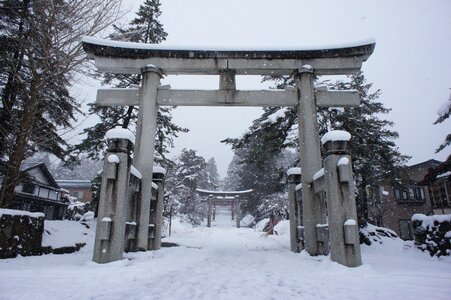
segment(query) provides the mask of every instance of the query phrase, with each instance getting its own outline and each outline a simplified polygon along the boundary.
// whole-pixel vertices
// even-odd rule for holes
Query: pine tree
[[[438,175],[451,171],[451,153],[445,161],[436,167],[432,168],[425,177],[420,184],[428,184],[432,182],[436,179]],[[451,115],[451,93],[446,101],[442,104],[437,112],[439,116],[434,123],[434,125],[442,123],[445,120]],[[445,137],[445,139],[443,142],[434,152],[437,153],[441,151],[451,144],[451,133]]]
[[[207,182],[207,186],[206,188],[210,190],[217,190],[219,186],[219,182],[220,180],[215,159],[212,156],[207,162],[206,170],[208,178]]]
[[[330,85],[330,89],[345,90],[357,90],[360,96],[361,104],[357,107],[346,108],[343,110],[332,109],[324,110],[322,115],[323,125],[321,129],[321,134],[331,129],[336,129],[348,131],[352,135],[350,146],[358,193],[357,198],[358,212],[361,217],[368,218],[368,203],[377,199],[370,199],[369,194],[374,196],[377,189],[377,184],[382,181],[386,181],[394,183],[399,182],[399,170],[407,161],[409,157],[401,154],[398,150],[395,141],[398,137],[398,132],[391,130],[394,124],[390,121],[383,119],[379,116],[389,113],[390,109],[385,108],[382,103],[377,101],[381,94],[380,89],[371,93],[372,83],[367,83],[362,73],[349,76],[351,82],[339,82]]]
[[[264,209],[262,205],[265,201],[271,201],[268,199],[281,199],[277,195],[284,191],[285,188],[284,181],[286,170],[294,164],[296,160],[296,156],[293,152],[286,150],[282,150],[275,154],[270,152],[260,151],[256,154],[253,150],[257,147],[249,141],[253,141],[259,145],[258,136],[254,136],[253,138],[249,137],[248,143],[243,145],[239,148],[235,148],[235,155],[228,167],[228,175],[225,180],[225,184],[229,189],[240,190],[252,189],[254,191],[247,195],[241,206],[244,213],[248,213],[258,218],[272,212],[270,208]],[[277,205],[272,208],[278,207],[284,205]]]
[[[191,220],[194,224],[198,224],[205,213],[204,205],[198,203],[196,195],[196,188],[205,189],[209,187],[209,176],[207,172],[207,164],[204,158],[197,155],[195,150],[189,149],[183,149],[180,155],[175,161],[173,167],[169,170],[166,183],[166,191],[165,195],[166,201],[171,202],[175,208],[175,212],[188,215]],[[167,208],[172,205],[166,205]]]
[[[87,137],[75,148],[81,152],[87,152],[90,158],[98,159],[107,145],[97,142],[103,139],[105,132],[116,126],[121,126],[124,128],[128,128],[130,124],[137,122],[137,108],[132,106],[126,107],[99,107],[94,104],[90,104],[89,114],[97,114],[101,121],[92,127],[86,128],[83,132]],[[115,26],[115,32],[109,36],[112,40],[117,40],[144,43],[151,43],[155,44],[165,40],[167,35],[158,19],[161,14],[159,0],[146,0],[139,8],[136,18],[131,21],[127,29],[123,29]],[[155,159],[159,164],[170,165],[171,161],[166,158],[166,154],[173,145],[173,140],[180,133],[189,131],[188,130],[176,125],[172,121],[171,112],[173,108],[169,107],[159,107],[158,111],[155,150]],[[141,80],[141,75],[137,74],[104,74],[102,77],[102,84],[120,88],[135,87],[140,86]]]
[[[338,129],[349,131],[352,135],[351,144],[351,152],[355,174],[357,181],[359,212],[362,217],[367,217],[367,208],[368,198],[365,192],[368,185],[371,190],[381,180],[397,180],[397,171],[408,159],[398,151],[394,141],[399,135],[389,128],[393,126],[392,122],[382,119],[380,115],[387,114],[390,110],[377,100],[381,94],[380,90],[371,93],[372,84],[366,83],[363,73],[355,74],[349,77],[349,82],[328,83],[329,88],[343,90],[355,89],[359,92],[361,99],[361,104],[357,107],[341,109],[323,109],[318,111],[318,118],[320,130],[320,136],[329,130]],[[232,144],[234,151],[242,157],[241,162],[246,165],[241,168],[257,173],[261,172],[272,173],[266,164],[270,162],[286,148],[298,149],[297,116],[294,108],[266,107],[261,117],[255,120],[247,132],[239,139],[228,139],[223,141]],[[272,80],[278,89],[293,84],[292,78],[288,77],[266,77],[265,80]],[[251,181],[277,180],[276,176],[264,178],[263,174],[249,174]],[[268,184],[273,193],[280,191],[276,184]],[[268,190],[268,185],[255,185],[256,189]],[[297,165],[296,160],[291,166]],[[244,150],[244,154],[237,152]],[[267,191],[264,195],[270,195]],[[256,204],[260,200],[256,199]]]
[[[83,0],[63,1],[9,0],[0,2],[0,82],[2,105],[0,109],[0,157],[1,167],[0,171],[4,178],[0,198],[0,206],[9,206],[13,200],[15,187],[20,177],[20,166],[23,160],[38,151],[48,152],[63,160],[68,158],[68,144],[59,134],[62,129],[70,128],[75,116],[79,111],[77,102],[68,92],[75,74],[82,71],[85,56],[79,41],[81,36],[95,34],[104,29],[119,16],[118,11],[120,0]]]

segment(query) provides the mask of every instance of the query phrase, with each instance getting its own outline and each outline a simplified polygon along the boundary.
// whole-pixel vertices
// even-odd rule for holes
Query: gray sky
[[[163,13],[160,19],[169,35],[165,44],[184,46],[237,47],[257,48],[294,47],[298,48],[341,44],[373,38],[377,41],[375,51],[363,67],[367,80],[383,91],[380,100],[393,111],[383,117],[396,122],[394,129],[401,135],[397,143],[402,153],[412,156],[411,164],[433,158],[443,160],[449,153],[449,148],[434,156],[434,150],[443,140],[450,127],[449,119],[440,125],[433,125],[438,107],[448,98],[451,86],[451,1],[406,1],[349,1],[251,0],[161,0]],[[196,149],[205,158],[215,157],[220,173],[223,177],[233,154],[228,146],[222,145],[219,141],[227,137],[239,137],[260,113],[260,108],[238,108],[178,107],[174,113],[174,121],[179,125],[189,128],[191,132],[180,137],[176,142],[175,155],[184,147]],[[169,83],[174,88],[217,89],[218,77],[205,77],[172,76],[165,79],[163,83]],[[237,78],[237,89],[258,89],[263,87],[259,78]],[[125,0],[124,4],[131,9],[130,19],[139,7],[140,1]]]

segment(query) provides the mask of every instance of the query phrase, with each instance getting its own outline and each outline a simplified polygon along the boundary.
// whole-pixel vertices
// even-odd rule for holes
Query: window
[[[50,190],[46,188],[40,187],[39,190],[38,196],[44,198],[48,198],[49,196],[49,194]]]
[[[424,190],[423,188],[420,188],[420,196],[423,201],[425,199],[425,195]]]
[[[413,236],[412,232],[411,221],[409,220],[399,220],[400,238],[404,240],[413,240]]]
[[[403,187],[394,190],[395,198],[396,200],[404,202],[424,202],[425,198],[425,193],[423,187],[413,186],[406,186],[408,187]]]
[[[24,183],[23,185],[22,192],[25,193],[34,194],[35,185],[32,183]]]

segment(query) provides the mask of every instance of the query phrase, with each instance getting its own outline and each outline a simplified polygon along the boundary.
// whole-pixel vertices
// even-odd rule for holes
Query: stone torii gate
[[[317,239],[315,225],[323,223],[321,219],[325,212],[324,202],[318,193],[314,193],[312,186],[314,174],[321,168],[321,157],[316,115],[316,107],[341,107],[354,106],[361,103],[357,91],[342,91],[314,90],[314,79],[315,75],[344,75],[359,72],[363,62],[367,60],[374,50],[375,45],[373,41],[365,42],[344,47],[304,50],[295,49],[281,50],[234,50],[176,49],[163,46],[102,40],[86,36],[82,41],[84,49],[90,58],[95,60],[95,65],[100,72],[142,75],[142,84],[140,88],[117,89],[98,89],[96,105],[105,106],[139,106],[134,164],[141,172],[143,182],[151,182],[158,106],[287,106],[296,107],[299,125],[299,139],[302,174],[302,204],[305,244],[306,251],[311,255],[320,255],[326,253]],[[292,75],[296,86],[282,90],[260,91],[248,91],[236,90],[235,75]],[[174,90],[167,86],[160,86],[160,80],[163,75],[219,75],[219,90]],[[151,196],[151,185],[143,185],[142,194],[143,200],[138,233],[138,247],[145,250],[148,237],[149,203]]]
[[[200,189],[196,189],[196,191],[199,195],[208,197],[207,201],[208,207],[207,227],[211,227],[212,216],[213,212],[213,205],[221,200],[221,202],[226,201],[231,207],[232,221],[235,215],[236,224],[236,228],[240,228],[241,215],[241,211],[240,204],[242,200],[242,196],[250,193],[253,191],[252,189],[239,191],[212,191]]]

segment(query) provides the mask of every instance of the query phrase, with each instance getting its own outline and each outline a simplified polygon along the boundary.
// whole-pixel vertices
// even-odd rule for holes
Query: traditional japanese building
[[[14,201],[11,208],[33,212],[41,212],[45,214],[46,219],[51,220],[59,220],[63,219],[69,202],[63,196],[63,192],[47,168],[44,163],[23,163],[21,167],[22,177],[23,177],[15,188],[15,194]]]

